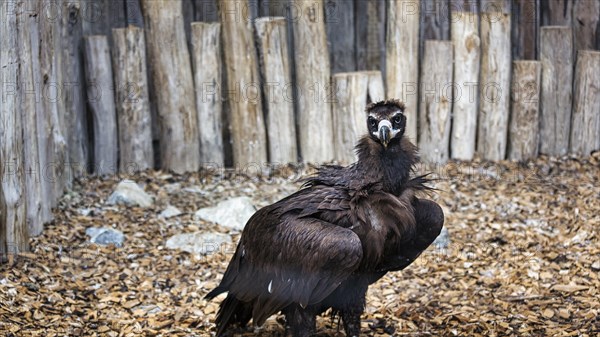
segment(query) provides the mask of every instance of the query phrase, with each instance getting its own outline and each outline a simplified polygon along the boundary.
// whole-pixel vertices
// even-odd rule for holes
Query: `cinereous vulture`
[[[369,104],[366,110],[368,133],[359,140],[356,149],[358,161],[348,166],[322,166],[315,175],[305,179],[303,188],[282,200],[258,210],[249,220],[242,233],[240,241],[220,284],[205,297],[211,299],[220,294],[227,292],[216,318],[217,336],[223,335],[232,324],[245,325],[251,320],[259,327],[270,316],[280,312],[285,315],[287,332],[295,337],[313,336],[316,328],[316,316],[331,308],[341,318],[347,336],[360,336],[360,317],[364,310],[367,287],[388,272],[401,270],[408,266],[431,244],[441,231],[444,220],[442,209],[435,202],[417,197],[415,192],[431,189],[425,185],[429,181],[426,176],[414,176],[414,166],[418,161],[417,148],[404,136],[406,124],[405,106],[396,99]]]

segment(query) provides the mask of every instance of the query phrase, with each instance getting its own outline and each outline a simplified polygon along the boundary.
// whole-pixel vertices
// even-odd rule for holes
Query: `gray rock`
[[[91,227],[86,229],[86,235],[90,236],[90,242],[101,245],[107,245],[112,244],[119,248],[122,247],[125,238],[122,232],[112,228],[107,227],[99,228]]]
[[[181,183],[170,183],[172,184],[167,184],[163,186],[163,188],[168,194],[172,194],[178,192],[180,189],[181,191]]]
[[[119,204],[129,206],[139,206],[145,208],[152,206],[153,202],[153,198],[148,194],[138,185],[134,181],[128,180],[122,180],[117,186],[115,190],[107,200],[107,204],[112,205]]]
[[[446,249],[447,249],[450,244],[450,240],[448,231],[446,227],[443,227],[439,235],[435,240],[433,244],[436,248],[441,250]]]
[[[246,223],[255,212],[256,210],[250,198],[246,197],[237,197],[220,202],[216,206],[199,209],[194,216],[195,219],[201,219],[207,221],[213,222],[236,231],[242,231]]]
[[[229,235],[220,233],[195,232],[195,233],[178,234],[169,238],[166,243],[166,247],[170,249],[179,249],[191,253],[204,255],[213,253],[217,251],[221,251],[227,248],[226,245],[231,244],[232,240]]]
[[[182,212],[177,208],[173,206],[169,205],[160,213],[159,217],[167,219],[173,217],[177,216],[182,214]]]

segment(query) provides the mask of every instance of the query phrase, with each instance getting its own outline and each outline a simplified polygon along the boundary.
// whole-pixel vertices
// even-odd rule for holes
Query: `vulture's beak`
[[[391,124],[388,120],[383,120],[379,122],[378,129],[378,137],[381,142],[386,149],[390,140],[391,130]]]

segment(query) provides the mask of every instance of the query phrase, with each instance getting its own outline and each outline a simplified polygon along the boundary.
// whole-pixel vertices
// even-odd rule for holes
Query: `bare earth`
[[[590,158],[539,159],[528,164],[456,163],[432,168],[440,180],[434,184],[440,190],[433,196],[444,208],[450,243],[445,249],[430,248],[406,271],[389,274],[369,289],[362,330],[365,336],[598,336],[600,329],[600,153]],[[234,196],[250,196],[258,206],[268,205],[300,187],[295,181],[307,168],[286,167],[273,174],[259,177],[232,172],[206,173],[178,176],[155,172],[105,179],[90,178],[79,182],[61,201],[54,224],[47,226],[43,235],[31,240],[31,253],[21,254],[13,266],[0,265],[0,336],[214,336],[213,321],[219,302],[207,303],[202,297],[217,284],[233,251],[233,246],[222,247],[217,253],[204,257],[165,248],[165,240],[176,233],[203,231],[228,231],[215,225],[192,219],[197,209]],[[103,203],[121,178],[133,179],[156,197],[157,203],[148,209],[108,206]],[[87,243],[85,229],[92,226],[113,226],[126,234],[124,248],[102,247]],[[282,336],[281,317],[272,317],[262,329],[241,331],[239,335]],[[337,320],[326,316],[318,320],[319,336],[343,336]],[[157,217],[168,203],[177,207],[185,214],[167,220]]]

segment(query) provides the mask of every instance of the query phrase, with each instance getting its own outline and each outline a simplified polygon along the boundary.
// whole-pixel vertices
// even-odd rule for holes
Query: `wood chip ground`
[[[429,248],[413,265],[401,272],[391,273],[369,288],[362,333],[368,336],[599,336],[600,327],[600,154],[588,158],[539,159],[529,163],[454,162],[444,166],[432,167],[439,179],[434,185],[440,190],[433,198],[443,206],[451,243],[444,249]],[[172,234],[200,231],[228,232],[219,226],[192,219],[197,209],[234,196],[250,196],[258,206],[268,205],[300,187],[295,180],[311,169],[304,167],[286,167],[267,175],[237,174],[233,172],[208,172],[179,176],[158,172],[148,172],[132,176],[82,180],[62,199],[53,224],[47,225],[43,234],[31,240],[31,252],[20,255],[14,265],[0,265],[0,336],[214,336],[214,317],[219,303],[203,301],[203,296],[217,284],[233,251],[234,246],[220,247],[218,252],[207,257],[166,249],[165,242]],[[156,197],[155,205],[148,209],[106,206],[104,202],[118,181],[124,178],[135,180]],[[85,228],[111,226],[124,232],[126,237],[123,248],[102,247],[87,243]],[[284,334],[280,317],[271,317],[262,329],[239,331],[239,336],[253,335],[276,336]],[[318,320],[319,336],[343,336],[338,321],[326,316]],[[185,213],[174,218],[164,219],[157,216],[169,203]]]

